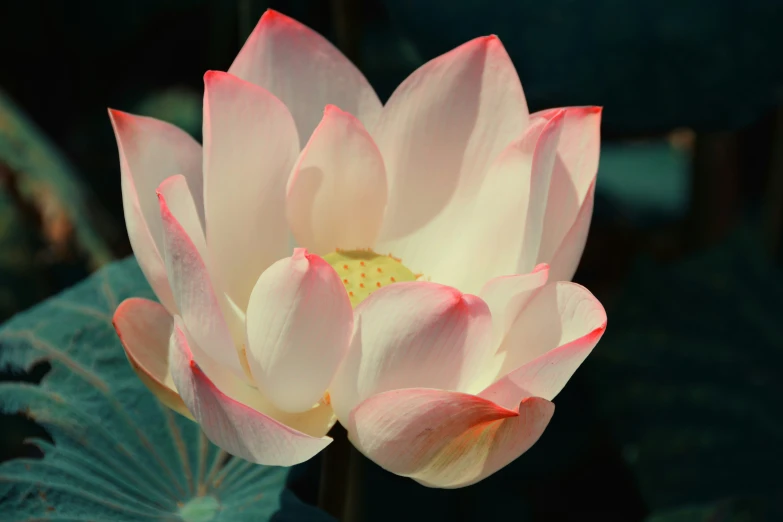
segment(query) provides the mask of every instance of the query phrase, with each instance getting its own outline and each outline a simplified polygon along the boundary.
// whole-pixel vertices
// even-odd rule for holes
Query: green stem
[[[330,435],[334,440],[322,454],[321,469],[318,500],[318,507],[342,522],[358,522],[361,518],[362,456],[349,442],[344,428],[338,424],[331,430]]]

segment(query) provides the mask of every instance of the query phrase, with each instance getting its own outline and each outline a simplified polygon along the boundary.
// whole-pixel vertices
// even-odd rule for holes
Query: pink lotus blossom
[[[203,147],[178,128],[158,120],[111,111],[120,153],[125,218],[135,256],[161,303],[135,298],[122,302],[113,319],[130,361],[145,384],[168,406],[198,422],[212,441],[238,457],[263,464],[290,465],[309,459],[332,441],[326,434],[337,418],[347,429],[353,445],[382,467],[430,486],[450,488],[476,483],[511,462],[538,441],[554,411],[552,400],[601,338],[607,321],[602,305],[583,287],[570,283],[584,248],[591,216],[599,151],[600,108],[561,108],[530,114],[515,69],[497,36],[477,38],[421,66],[382,104],[362,74],[322,36],[277,12],[267,11],[228,71],[205,74]]]

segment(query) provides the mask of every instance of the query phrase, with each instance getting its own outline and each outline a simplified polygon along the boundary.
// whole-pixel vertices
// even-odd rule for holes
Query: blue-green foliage
[[[16,459],[0,464],[0,521],[50,520],[55,521],[131,521],[150,520],[195,522],[222,521],[305,521],[332,520],[284,489],[288,469],[252,465],[237,458],[222,466],[227,455],[207,440],[196,424],[163,407],[144,387],[129,366],[111,323],[112,312],[123,299],[133,296],[152,297],[152,293],[133,258],[111,265],[72,289],[12,319],[0,329],[0,366],[28,369],[43,359],[50,362],[51,370],[39,385],[17,382],[0,382],[0,412],[25,412],[50,433],[55,443],[35,441],[45,454],[44,459]]]

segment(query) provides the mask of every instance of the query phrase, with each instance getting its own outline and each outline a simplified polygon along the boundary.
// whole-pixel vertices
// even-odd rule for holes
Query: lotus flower
[[[129,236],[138,262],[161,303],[135,298],[120,304],[114,322],[131,363],[145,383],[165,404],[199,422],[210,439],[230,453],[261,464],[291,465],[312,457],[331,441],[326,435],[337,417],[359,450],[387,470],[435,487],[461,487],[485,478],[518,457],[536,442],[554,413],[551,401],[600,339],[607,320],[602,306],[586,289],[571,282],[585,243],[591,215],[599,148],[600,108],[563,108],[530,114],[515,70],[498,37],[477,38],[425,64],[402,83],[384,106],[359,71],[325,39],[297,22],[271,10],[264,15],[227,73],[208,72],[205,77],[203,148],[181,130],[157,120],[110,111],[120,150],[124,209]]]

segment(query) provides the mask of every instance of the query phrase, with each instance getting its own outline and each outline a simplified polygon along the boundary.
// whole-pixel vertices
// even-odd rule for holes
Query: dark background
[[[607,307],[610,327],[596,350],[557,400],[558,412],[542,440],[512,467],[454,497],[398,483],[405,500],[429,505],[447,519],[562,521],[734,521],[783,520],[783,417],[780,410],[783,397],[783,85],[783,1],[637,0],[415,0],[11,0],[0,4],[0,318],[6,318],[75,283],[106,262],[131,254],[123,223],[116,145],[106,112],[107,106],[176,123],[200,139],[202,76],[207,69],[226,70],[263,11],[271,6],[326,35],[356,62],[384,101],[397,84],[422,63],[478,35],[497,34],[506,46],[520,74],[531,111],[566,105],[604,105],[603,142],[593,225],[576,281],[588,286]],[[3,418],[3,459],[22,453],[21,436],[32,428],[19,416]],[[299,495],[310,501],[315,493],[311,478],[291,479]],[[35,379],[41,375],[5,377]]]

